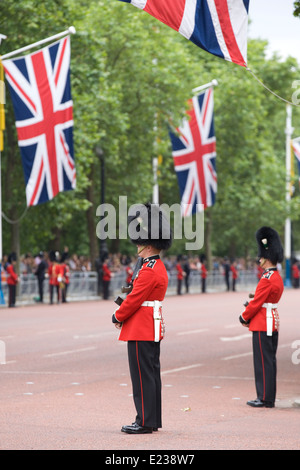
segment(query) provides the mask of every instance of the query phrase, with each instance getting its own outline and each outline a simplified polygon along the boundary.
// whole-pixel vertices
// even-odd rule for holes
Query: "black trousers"
[[[162,427],[161,396],[160,356],[160,342],[144,341],[128,341],[128,354],[129,366],[132,384],[134,402],[137,414],[136,421],[140,426],[158,428]]]
[[[40,302],[43,302],[44,283],[44,277],[38,277],[38,287],[40,299]]]
[[[8,285],[9,293],[9,307],[14,307],[16,302],[16,285],[12,285],[10,284]]]
[[[105,300],[109,299],[109,291],[110,281],[103,281],[105,280],[102,281],[103,285],[103,299]]]
[[[255,331],[253,334],[253,351],[254,369],[257,398],[266,402],[275,403],[276,393],[276,380],[277,370],[276,355],[278,343],[278,332],[273,332],[272,336],[267,336],[266,332]]]
[[[49,284],[49,285],[50,303],[53,304],[54,296],[54,290],[56,291],[57,301],[58,304],[60,300],[60,290],[59,285],[55,285]]]

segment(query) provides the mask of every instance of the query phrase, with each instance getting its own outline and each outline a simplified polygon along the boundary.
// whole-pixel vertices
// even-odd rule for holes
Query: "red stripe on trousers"
[[[262,366],[263,374],[263,400],[265,400],[265,369],[264,364],[263,353],[261,343],[261,332],[259,332],[259,343],[261,355]]]
[[[141,375],[141,371],[139,362],[138,349],[138,343],[136,340],[136,354],[138,367],[140,380],[141,393],[142,407],[142,426],[144,426],[144,407],[143,392],[142,379]]]

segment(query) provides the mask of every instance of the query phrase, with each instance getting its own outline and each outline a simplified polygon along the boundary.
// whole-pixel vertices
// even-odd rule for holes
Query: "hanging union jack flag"
[[[26,197],[28,206],[36,205],[52,199],[60,192],[74,189],[76,185],[76,174],[73,151],[73,106],[70,85],[70,38],[66,37],[30,55],[2,61],[9,86],[15,114],[18,143],[21,151],[26,187]]]
[[[217,190],[216,155],[216,140],[214,130],[213,89],[209,88],[204,92],[190,100],[186,118],[178,129],[176,129],[177,133],[170,132],[174,165],[178,180],[181,197],[182,215],[187,216],[201,211],[214,204]]]
[[[249,0],[119,0],[124,2],[129,3],[147,12],[154,17],[175,30],[198,46],[214,55],[243,66],[247,65],[247,39]]]

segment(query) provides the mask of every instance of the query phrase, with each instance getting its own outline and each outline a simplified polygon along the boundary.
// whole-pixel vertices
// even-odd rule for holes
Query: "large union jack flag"
[[[54,198],[59,192],[74,189],[76,184],[76,174],[73,150],[73,104],[71,96],[70,77],[70,38],[66,37],[34,53],[18,58],[2,61],[9,86],[15,114],[18,143],[21,151],[26,187],[26,197],[28,206],[36,205]]]
[[[144,10],[157,19],[174,29],[201,48],[211,53],[224,59],[238,64],[245,67],[247,63],[247,39],[249,0],[119,0],[125,2],[130,3],[139,8]]]
[[[178,180],[181,197],[182,215],[187,216],[197,212],[200,212],[215,203],[217,188],[216,157],[216,141],[214,129],[213,89],[209,88],[198,96],[189,101],[189,109],[187,112],[187,117],[179,128],[176,129],[177,133],[170,132],[174,165]]]

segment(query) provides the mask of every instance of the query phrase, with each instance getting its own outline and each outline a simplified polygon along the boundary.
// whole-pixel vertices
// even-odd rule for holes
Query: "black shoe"
[[[257,399],[250,401],[247,402],[247,406],[248,404],[249,406],[258,408],[260,407],[264,407],[265,405],[263,401],[257,398]]]
[[[247,402],[247,405],[258,408],[261,407],[272,408],[274,407],[274,403],[270,402],[263,401],[257,398],[257,399],[250,401]]]
[[[273,402],[269,402],[265,401],[264,404],[265,407],[267,408],[271,408],[275,407],[275,404]]]
[[[141,426],[136,423],[131,424],[133,425],[127,425],[122,427],[121,431],[130,434],[141,434],[152,433],[153,429],[152,427],[145,427]]]

